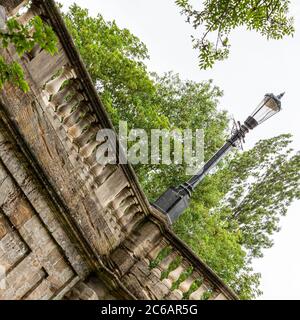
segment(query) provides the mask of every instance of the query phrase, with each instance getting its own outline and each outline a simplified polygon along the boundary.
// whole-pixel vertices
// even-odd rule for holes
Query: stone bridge
[[[14,0],[0,1],[9,16],[15,16],[20,23],[25,24],[37,14],[53,28],[59,40],[59,52],[52,56],[37,46],[20,59],[12,46],[1,52],[7,62],[18,61],[22,66],[31,89],[27,94],[8,83],[0,93],[0,265],[5,274],[1,279],[0,299],[189,299],[193,300],[206,299],[218,300],[237,299],[235,293],[173,233],[165,217],[149,204],[130,165],[111,164],[101,165],[96,162],[96,151],[101,143],[95,139],[99,129],[113,127],[53,0],[33,0],[28,8],[28,1]]]

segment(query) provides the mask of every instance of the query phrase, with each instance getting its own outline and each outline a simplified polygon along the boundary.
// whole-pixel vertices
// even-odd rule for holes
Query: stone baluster
[[[123,200],[119,207],[116,208],[115,211],[116,216],[121,224],[123,224],[121,220],[120,219],[124,216],[126,212],[130,207],[136,203],[135,200],[132,196],[128,196],[127,198]]]
[[[86,145],[81,148],[80,147],[79,154],[84,158],[86,158],[90,156],[99,145],[100,143],[98,141],[94,140],[91,141],[86,144]]]
[[[75,111],[71,112],[68,116],[64,118],[63,122],[65,126],[69,128],[70,127],[74,126],[80,119],[84,118],[87,113],[88,113],[88,109],[86,106],[86,101],[83,101],[79,103],[80,104],[76,107]],[[79,140],[80,140],[80,136],[78,139]],[[73,139],[76,140],[78,140],[77,139]]]
[[[121,225],[125,227],[124,230],[128,229],[129,227],[129,225],[133,218],[137,213],[141,211],[140,207],[136,205],[134,199],[131,199],[128,201],[133,203],[133,204],[127,208],[123,215],[119,218],[119,221]]]
[[[196,279],[195,275],[191,275],[193,276],[190,276],[179,285],[178,289],[173,290],[175,291],[179,291],[184,294],[184,293],[188,292],[188,291],[195,280]]]
[[[161,272],[160,268],[156,267],[152,269],[153,274],[158,278],[160,279],[161,275],[162,270]]]
[[[168,256],[161,261],[158,266],[151,270],[159,279],[161,276],[162,271],[167,270],[169,265],[173,261],[176,256],[177,255],[173,252],[171,252]]]
[[[135,227],[141,219],[141,218],[143,215],[142,209],[138,206],[134,213],[133,211],[129,221],[122,229],[123,230],[129,234],[130,234]]]
[[[79,137],[84,129],[92,124],[96,120],[94,115],[88,114],[86,114],[84,118],[83,118],[77,123],[68,129],[68,134],[70,137],[74,139]]]
[[[82,135],[72,141],[80,148],[84,147],[87,143],[89,143],[93,141],[96,141],[97,131],[98,133],[99,128],[95,127],[91,127],[90,130],[86,130]],[[98,140],[98,144],[100,143]]]
[[[42,13],[42,9],[34,3],[32,3],[30,7],[31,8],[26,9],[25,6],[21,6],[17,13],[16,13],[14,17],[16,21],[20,24],[24,26],[28,24],[30,20],[36,16],[41,15]],[[27,52],[23,55],[22,59],[23,59],[28,63],[43,49],[38,45],[40,44],[35,44],[30,52]],[[29,35],[33,35],[34,31],[34,30],[33,26],[29,31]],[[23,13],[19,14],[21,12],[19,11],[24,11]]]
[[[70,81],[67,85],[52,96],[50,101],[54,108],[56,105],[56,107],[66,102],[68,97],[69,97],[75,94],[79,88],[80,87],[78,82],[75,80],[70,80]]]
[[[99,179],[97,178],[101,176],[105,173],[104,172],[105,167],[106,169],[108,168],[107,166],[109,163],[110,159],[106,158],[100,159],[98,158],[96,150],[93,150],[93,152],[87,156],[82,159],[84,163],[88,165],[90,168],[90,173],[94,178],[95,180],[99,180],[99,183],[101,179]],[[105,140],[101,141],[98,141],[98,146],[102,144],[104,141]],[[78,139],[80,139],[81,136],[77,138]],[[75,141],[77,140],[75,139],[74,139]],[[110,167],[109,170],[110,172]]]
[[[164,248],[168,246],[168,245],[164,240],[160,240],[159,242],[155,244],[153,248],[145,255],[144,260],[148,265],[150,269],[151,262],[155,260],[155,259],[158,255]],[[157,270],[153,272],[156,276],[160,277],[160,272],[161,271]],[[154,270],[153,268],[152,271]],[[159,275],[158,273],[159,271]]]
[[[183,264],[180,264],[175,270],[171,271],[169,275],[168,276],[168,280],[169,278],[172,282],[173,283],[178,280],[181,274],[185,269]]]
[[[56,112],[59,117],[63,118],[69,115],[76,106],[84,99],[83,95],[77,92],[77,93],[74,94],[70,100],[70,101],[64,103],[58,107]]]
[[[89,171],[91,175],[95,178],[100,175],[101,175],[105,167],[106,166],[99,164],[94,165],[92,168],[91,167]]]
[[[108,162],[99,163],[97,156],[97,154],[96,150],[93,152],[87,157],[86,157],[82,159],[85,164],[89,166],[90,170],[92,170],[91,172],[94,177],[97,177],[98,173],[100,168],[96,166],[98,166],[99,165],[104,168]],[[73,142],[77,141],[77,139],[81,139],[81,136],[77,136],[79,137],[73,139]],[[102,141],[97,141],[99,142],[99,146],[102,142]],[[103,170],[99,171],[102,172],[102,171]]]
[[[189,300],[200,300],[203,294],[203,293],[207,291],[207,288],[203,283],[197,290],[190,294],[192,295],[189,296]]]
[[[100,163],[97,162],[97,159],[96,152],[94,152],[88,157],[83,159],[84,163],[88,165],[91,168]]]
[[[135,204],[138,204],[137,200],[134,196],[133,192],[132,191],[129,187],[126,187],[126,193],[127,197],[121,202],[118,208],[121,211],[125,214],[127,214],[129,213],[128,210],[130,207],[131,206]]]
[[[116,197],[116,198],[112,200],[111,204],[112,206],[115,210],[119,208],[122,202],[126,200],[126,199],[132,195],[132,193],[128,187],[125,187]]]
[[[176,288],[173,292],[178,298],[179,299],[183,299],[184,294],[190,290],[191,286],[196,279],[200,276],[194,273],[191,275],[186,279],[179,284],[178,288]]]
[[[170,272],[167,278],[163,279],[162,281],[170,290],[171,288],[173,283],[179,278],[181,274],[184,270],[183,266],[181,265],[179,265],[176,269]]]
[[[168,247],[168,243],[167,243],[163,240],[162,240],[150,251],[149,252],[145,258],[150,262],[151,261],[155,259],[158,255],[164,248]]]
[[[139,228],[139,233],[132,236],[129,243],[127,247],[134,256],[140,259],[139,263],[144,267],[148,265],[147,261],[142,261],[149,252],[153,250],[153,248],[161,238],[161,231],[155,224],[148,222],[144,224]],[[151,271],[148,269],[146,272],[148,275]]]
[[[100,149],[99,151],[96,155],[96,159],[97,163],[98,163],[105,166],[111,162],[114,162],[110,160],[113,160],[108,154],[104,153],[100,153]]]
[[[167,270],[170,264],[177,256],[177,255],[173,250],[173,252],[164,259],[163,259],[159,265],[159,268],[162,270]]]
[[[76,75],[74,71],[71,67],[67,66],[66,66],[62,68],[62,71],[60,75],[52,80],[49,81],[45,86],[45,91],[47,95],[48,99],[48,102],[51,96],[57,93],[60,89],[63,83],[68,80],[74,78],[76,78]]]
[[[115,154],[109,154],[106,149],[106,148],[100,148],[102,149],[98,149],[96,153],[96,162],[104,166],[105,166],[108,164],[115,164],[115,160],[112,156]],[[106,141],[104,137],[100,138],[103,140],[99,141],[101,140],[96,140],[99,142],[99,146],[103,144]],[[107,147],[107,145],[105,146]]]
[[[102,172],[99,176],[95,177],[94,182],[98,185],[96,186],[101,186],[110,176],[117,168],[117,167],[118,166],[114,165],[107,164],[104,168]]]

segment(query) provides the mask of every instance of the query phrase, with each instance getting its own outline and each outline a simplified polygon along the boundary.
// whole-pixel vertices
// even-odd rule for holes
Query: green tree
[[[293,22],[293,18],[288,16],[290,0],[211,0],[199,1],[200,9],[195,9],[191,4],[191,0],[176,0],[175,3],[180,7],[181,11],[187,18],[187,22],[192,24],[195,29],[200,31],[201,35],[200,38],[193,37],[193,44],[194,48],[199,50],[199,64],[202,69],[211,68],[216,61],[226,59],[229,54],[230,45],[229,38],[232,31],[237,28],[243,26],[250,30],[257,31],[268,39],[281,39],[287,35],[293,35],[294,31]]]
[[[192,200],[191,207],[183,214],[174,227],[176,231],[191,247],[201,257],[243,298],[248,299],[253,298],[262,292],[258,289],[260,275],[252,272],[251,263],[253,258],[262,257],[262,249],[270,248],[273,244],[271,238],[274,233],[279,231],[279,225],[280,217],[285,215],[288,207],[293,200],[300,198],[299,178],[300,164],[300,154],[294,152],[289,146],[291,142],[290,134],[259,141],[251,150],[241,153],[236,153],[225,160],[215,174],[208,176],[196,190]]]
[[[211,80],[198,83],[193,81],[182,81],[178,74],[174,74],[170,72],[160,77],[155,75],[155,81],[156,91],[152,101],[156,105],[158,113],[168,119],[170,129],[177,129],[180,131],[187,128],[194,129],[203,129],[205,133],[205,141],[204,150],[206,160],[209,157],[223,144],[228,126],[228,119],[226,111],[218,111],[218,102],[223,93],[219,88],[213,85]],[[137,172],[149,199],[154,200],[171,185],[177,185],[186,179],[186,165],[183,161],[183,164],[159,165],[145,165],[137,167]]]
[[[57,51],[57,39],[55,34],[50,26],[43,22],[39,16],[36,16],[25,25],[20,24],[15,18],[8,19],[6,23],[6,28],[0,30],[0,48],[6,49],[10,44],[15,47],[17,53],[21,58],[25,53],[29,52],[37,45],[44,49],[52,55],[54,55]],[[2,55],[0,55],[0,91],[5,83],[6,82],[10,82],[17,86],[25,92],[29,90],[28,82],[27,84],[22,67],[18,62],[7,63]]]
[[[217,213],[214,214],[199,201],[192,201],[190,206],[184,214],[179,219],[174,226],[174,229],[181,239],[185,241],[199,257],[203,260],[238,294],[241,299],[251,299],[256,297],[262,293],[259,288],[260,280],[260,274],[254,273],[247,258],[247,252],[240,243],[242,237],[241,233],[228,230],[227,224],[223,220],[221,215]]]
[[[117,121],[126,119],[128,123],[134,125],[139,128],[148,128],[155,127],[158,123],[164,127],[168,127],[168,124],[164,118],[159,116],[156,111],[156,106],[150,102],[155,91],[155,87],[148,72],[144,61],[149,58],[146,46],[126,29],[120,29],[115,22],[106,22],[100,14],[95,18],[88,16],[88,10],[82,9],[74,3],[64,16],[66,24],[73,38],[75,43],[81,54],[88,70],[105,105],[112,117],[114,125],[119,123]]]
[[[226,175],[232,176],[229,185],[229,190],[225,199],[225,203],[221,208],[226,214],[226,219],[228,223],[228,229],[232,231],[239,231],[242,235],[241,244],[246,248],[250,257],[262,257],[262,250],[271,247],[273,243],[270,236],[279,230],[278,224],[280,217],[286,215],[288,206],[296,199],[300,199],[299,173],[300,171],[300,153],[294,153],[289,146],[291,142],[291,135],[282,135],[269,139],[259,141],[254,148],[238,155],[230,162],[226,171],[234,172]]]

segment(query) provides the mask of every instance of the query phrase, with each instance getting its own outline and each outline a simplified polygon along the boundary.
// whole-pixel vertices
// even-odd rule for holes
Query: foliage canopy
[[[57,39],[55,34],[51,27],[45,23],[43,21],[39,16],[34,16],[25,26],[19,23],[16,18],[11,18],[7,20],[5,29],[0,31],[0,48],[7,48],[10,44],[14,46],[18,55],[21,57],[26,53],[30,53],[35,46],[40,46],[40,48],[44,49],[52,55],[54,55],[57,51]],[[18,62],[7,63],[2,55],[0,55],[0,91],[6,82],[10,82],[26,92],[30,89],[26,81],[22,67]]]
[[[216,61],[224,60],[228,57],[230,49],[230,33],[239,27],[245,27],[249,30],[254,30],[269,39],[273,39],[277,40],[294,33],[293,18],[289,16],[289,10],[290,0],[214,0],[196,1],[200,4],[200,9],[195,9],[190,0],[175,0],[176,4],[180,7],[182,14],[186,16],[187,22],[192,24],[195,29],[200,31],[201,35],[200,38],[193,37],[193,44],[194,48],[199,50],[199,62],[200,68],[204,69],[211,68]]]

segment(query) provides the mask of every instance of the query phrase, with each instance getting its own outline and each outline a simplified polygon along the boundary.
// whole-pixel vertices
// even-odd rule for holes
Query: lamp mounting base
[[[173,224],[173,222],[177,220],[182,213],[189,205],[190,198],[190,194],[186,192],[181,188],[175,188],[171,187],[163,194],[153,203],[153,206],[163,213],[167,215],[168,218],[170,223]]]

